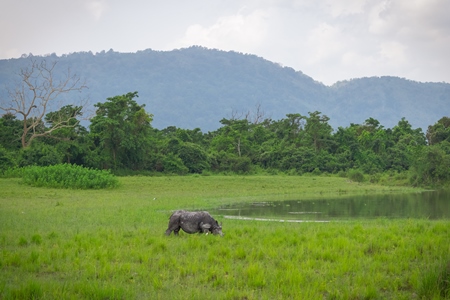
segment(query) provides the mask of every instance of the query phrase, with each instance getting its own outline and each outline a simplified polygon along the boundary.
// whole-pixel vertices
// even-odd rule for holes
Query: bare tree
[[[255,111],[250,111],[249,109],[246,113],[242,112],[239,112],[233,109],[231,113],[230,121],[231,120],[236,120],[245,119],[251,124],[257,125],[261,123],[266,119],[266,115],[264,111],[262,109],[261,104],[258,103],[255,107]]]
[[[9,100],[0,102],[0,109],[8,113],[22,116],[23,124],[23,130],[21,138],[22,148],[29,147],[35,138],[49,135],[57,129],[77,126],[79,122],[76,117],[81,115],[81,111],[77,110],[72,114],[67,114],[62,118],[57,121],[52,122],[48,128],[44,126],[45,122],[45,117],[49,110],[62,107],[62,103],[57,103],[58,100],[62,101],[66,93],[76,92],[80,92],[87,87],[78,76],[71,73],[70,69],[62,76],[56,76],[56,68],[57,62],[53,62],[49,64],[45,60],[39,61],[32,59],[29,66],[20,70],[20,82],[14,90],[8,90],[9,96]],[[81,100],[82,105],[78,106],[81,109],[87,100]]]
[[[245,117],[249,122],[255,125],[256,125],[264,121],[265,117],[265,113],[262,109],[261,106],[262,105],[258,103],[255,108],[255,112],[251,113],[253,112],[248,111]]]

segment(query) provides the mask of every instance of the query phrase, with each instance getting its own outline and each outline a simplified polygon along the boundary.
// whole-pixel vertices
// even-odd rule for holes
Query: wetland
[[[443,219],[450,220],[450,190],[439,190],[437,191],[428,191],[400,194],[387,194],[361,195],[335,198],[273,201],[272,200],[232,204],[223,206],[213,210],[218,214],[223,214],[225,218],[234,219],[240,218],[245,219],[274,220],[299,221],[338,221],[354,219],[359,220],[380,218],[395,219],[428,219],[432,220]]]

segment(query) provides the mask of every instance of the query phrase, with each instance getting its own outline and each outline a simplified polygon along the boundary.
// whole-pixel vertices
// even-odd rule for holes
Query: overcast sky
[[[232,50],[256,55],[302,72],[318,81],[330,85],[340,80],[369,76],[391,75],[419,81],[450,82],[450,0],[190,0],[22,0],[0,0],[0,59],[19,57],[23,54],[43,55],[53,53],[60,55],[81,51],[98,52],[111,49],[120,52],[133,52],[150,48],[154,50],[169,50],[197,45],[224,50]]]

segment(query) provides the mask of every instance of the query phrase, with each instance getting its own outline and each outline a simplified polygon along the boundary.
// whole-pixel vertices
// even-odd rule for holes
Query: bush
[[[359,182],[363,182],[364,180],[364,175],[360,170],[352,169],[348,171],[348,178],[352,180],[352,181]]]
[[[341,170],[337,173],[338,177],[344,178],[347,177],[347,173],[345,171]]]
[[[117,178],[108,171],[91,169],[76,165],[66,164],[61,164],[46,167],[32,166],[23,168],[23,174],[22,178],[24,183],[34,186],[41,187],[63,188],[84,189],[96,189],[117,187],[118,183]]]
[[[221,152],[215,153],[210,156],[210,162],[211,170],[215,171],[224,172],[230,172],[237,173],[241,174],[246,173],[248,174],[251,170],[252,166],[252,162],[250,158],[242,156],[242,157],[222,151]]]
[[[13,152],[11,152],[7,150],[2,146],[0,144],[0,171],[4,171],[11,168],[15,167],[14,155]]]
[[[49,145],[36,143],[31,145],[31,147],[20,150],[18,158],[18,166],[21,167],[36,165],[37,166],[49,166],[53,165],[60,164],[64,161],[64,155],[58,152],[56,148]]]
[[[23,168],[19,168],[15,167],[13,168],[9,168],[5,170],[1,170],[0,173],[0,177],[3,178],[21,178],[23,173]]]
[[[163,158],[163,171],[167,173],[182,175],[186,174],[190,171],[189,170],[184,164],[181,158],[171,153],[169,154]]]
[[[379,173],[374,173],[376,174],[371,174],[369,177],[369,181],[372,183],[379,183],[381,179],[381,174]]]
[[[322,174],[322,173],[319,168],[315,168],[311,173],[312,173],[312,175],[318,176]]]

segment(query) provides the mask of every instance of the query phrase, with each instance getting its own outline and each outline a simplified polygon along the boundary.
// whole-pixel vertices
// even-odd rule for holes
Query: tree
[[[426,145],[426,140],[421,128],[413,129],[410,123],[404,118],[402,118],[397,125],[392,128],[391,141],[392,145],[387,150],[387,155],[389,168],[399,171],[408,170],[415,159],[414,155],[420,147]]]
[[[321,112],[316,111],[314,112],[309,112],[310,116],[306,118],[305,132],[306,134],[312,142],[315,150],[318,151],[326,147],[330,143],[331,139],[331,134],[333,130],[331,126],[328,124],[329,118],[325,115],[320,116]]]
[[[39,61],[32,59],[29,67],[20,70],[20,82],[14,90],[9,90],[9,100],[0,102],[0,109],[8,113],[12,113],[15,115],[21,115],[23,123],[23,129],[21,133],[21,143],[23,148],[30,146],[33,140],[38,137],[47,136],[59,128],[70,127],[76,126],[78,122],[72,122],[79,114],[79,112],[74,115],[68,115],[55,121],[48,127],[44,127],[44,118],[48,111],[58,106],[56,100],[62,100],[65,94],[73,92],[80,92],[86,88],[78,76],[71,74],[70,69],[62,76],[58,76],[56,68],[57,62],[47,64],[46,60]]]
[[[55,130],[50,134],[46,136],[47,143],[54,145],[58,150],[60,152],[64,154],[66,163],[83,164],[82,158],[87,150],[83,148],[83,143],[87,136],[87,129],[81,125],[76,117],[81,115],[81,107],[68,105],[55,112],[48,113],[45,117],[45,122],[51,126],[56,123],[58,123],[62,120],[68,120],[67,124],[71,126],[61,127]]]
[[[137,92],[133,92],[124,95],[107,98],[107,102],[94,104],[97,108],[96,115],[91,121],[90,129],[92,138],[94,139],[95,147],[99,147],[104,153],[102,154],[104,167],[143,169],[148,158],[149,142],[149,136],[151,132],[151,123],[153,115],[147,113],[144,109],[145,105],[138,105],[134,98],[139,96]]]
[[[236,154],[240,157],[244,154],[245,150],[248,150],[248,141],[249,129],[250,125],[247,119],[243,119],[239,120],[235,119],[227,119],[223,118],[220,122],[225,126],[217,131],[218,134],[214,137],[211,143],[214,148],[218,151],[224,150],[228,152],[232,152]]]
[[[21,130],[23,127],[21,121],[16,119],[16,116],[10,113],[5,113],[0,119],[0,145],[9,150],[17,150],[21,148],[20,135]]]
[[[441,142],[446,140],[450,142],[450,118],[448,117],[442,117],[438,122],[431,126],[429,126],[426,135],[427,140],[429,145],[433,145]]]
[[[420,147],[412,166],[413,172],[412,181],[413,179],[413,184],[420,185],[436,186],[448,184],[450,181],[450,174],[448,171],[450,168],[450,143],[446,141],[439,144],[428,146],[424,146]]]
[[[278,138],[283,139],[287,139],[293,143],[294,141],[298,140],[301,133],[304,129],[305,121],[304,121],[306,117],[300,114],[296,113],[294,114],[287,114],[286,116],[287,118],[274,123],[271,127],[275,127],[275,132]]]
[[[208,162],[208,158],[206,152],[197,144],[189,142],[183,142],[178,151],[178,157],[180,157],[184,165],[188,168],[190,173],[202,173],[202,171],[207,169],[210,167]]]

